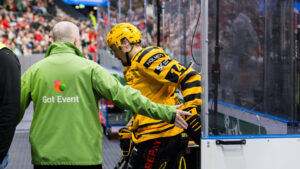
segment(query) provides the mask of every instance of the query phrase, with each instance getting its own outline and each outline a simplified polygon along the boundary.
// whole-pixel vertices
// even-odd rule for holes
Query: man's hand
[[[176,108],[177,109],[176,114],[175,123],[174,121],[175,126],[179,127],[180,128],[187,129],[188,125],[184,119],[183,120],[182,115],[190,116],[191,114],[191,113],[181,110],[177,110],[183,105],[181,104],[182,105],[177,105]]]
[[[6,155],[3,160],[0,164],[0,169],[3,169],[7,166],[8,162],[8,155]]]

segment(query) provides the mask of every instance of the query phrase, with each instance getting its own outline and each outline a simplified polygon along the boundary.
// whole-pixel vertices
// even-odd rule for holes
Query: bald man
[[[73,23],[67,22],[60,22],[53,27],[53,38],[54,42],[48,49],[43,60],[30,67],[23,75],[21,81],[21,108],[20,120],[22,119],[25,110],[32,100],[35,107],[30,132],[30,137],[32,160],[35,169],[77,168],[84,169],[102,169],[102,130],[98,114],[98,104],[100,98],[104,98],[113,102],[120,108],[127,109],[155,119],[159,119],[169,123],[173,123],[177,126],[186,129],[187,125],[180,115],[190,115],[189,113],[178,110],[173,106],[162,105],[153,103],[145,97],[141,95],[138,91],[127,86],[123,86],[107,71],[97,64],[89,60],[78,50],[79,40],[79,30]]]

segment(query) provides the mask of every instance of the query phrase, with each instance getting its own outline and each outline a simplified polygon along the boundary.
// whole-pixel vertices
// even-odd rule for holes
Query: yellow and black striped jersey
[[[175,91],[177,87],[180,90],[183,96],[185,102],[182,109],[190,111],[194,114],[199,110],[201,103],[201,79],[199,74],[194,69],[185,67],[181,65],[176,61],[171,59],[160,47],[148,47],[142,49],[132,57],[130,66],[125,67],[124,72],[124,76],[127,84],[141,92],[145,96],[155,103],[170,105],[175,105],[180,104],[180,100]],[[133,119],[133,142],[138,143],[148,140],[161,137],[167,137],[174,136],[184,131],[183,130],[173,125],[159,120],[155,120],[142,115],[134,114]]]

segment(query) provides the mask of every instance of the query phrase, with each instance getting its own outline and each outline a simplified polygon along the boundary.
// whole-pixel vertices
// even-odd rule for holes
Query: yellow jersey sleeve
[[[140,73],[144,76],[155,79],[159,83],[163,83],[174,86],[180,90],[183,96],[185,103],[183,109],[188,111],[194,108],[199,108],[201,104],[201,91],[202,93],[201,84],[201,78],[199,74],[195,70],[191,68],[187,68],[179,63],[179,62],[170,58],[161,48],[155,47],[148,47],[138,52],[138,54],[134,56],[133,61],[137,62],[137,66]]]

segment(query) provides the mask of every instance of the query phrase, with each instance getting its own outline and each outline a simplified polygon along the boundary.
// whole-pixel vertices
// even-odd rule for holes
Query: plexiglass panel
[[[177,60],[187,67],[192,59],[192,52],[198,66],[195,66],[196,69],[200,70],[201,60],[201,53],[200,46],[201,48],[200,33],[199,24],[197,30],[196,27],[197,20],[200,16],[200,0],[164,0],[161,3],[162,7],[161,32],[161,36],[160,41],[161,45],[167,52],[171,57]]]
[[[142,34],[142,45],[143,47],[151,45],[156,46],[158,45],[157,41],[159,38],[159,46],[163,48],[171,58],[174,58],[184,65],[188,66],[192,58],[192,50],[196,62],[200,65],[193,67],[200,71],[201,59],[201,53],[200,46],[201,48],[200,35],[200,20],[198,26],[198,30],[196,27],[197,20],[200,15],[200,0],[160,0],[159,2],[160,10],[158,11],[156,0],[145,0],[141,1],[135,0],[128,0],[124,1],[118,0],[111,1],[107,7],[99,7],[98,14],[98,33],[100,41],[98,45],[99,49],[102,53],[101,57],[102,59],[101,65],[106,66],[111,64],[110,62],[106,62],[107,55],[112,57],[105,43],[107,34],[110,28],[111,28],[118,23],[125,22],[130,22],[139,28]],[[158,21],[158,12],[160,12],[160,32],[158,33],[157,23]],[[102,52],[106,50],[106,54]],[[122,69],[121,65],[118,69]]]
[[[142,45],[144,46],[148,45],[147,33],[147,29],[149,26],[147,23],[147,14],[146,10],[148,5],[147,1],[129,0],[123,1],[125,0],[110,0],[107,7],[100,6],[98,9],[98,35],[99,39],[98,48],[98,54],[100,58],[100,64],[105,67],[121,70],[122,72],[123,67],[119,61],[114,57],[107,46],[106,42],[106,38],[109,30],[114,26],[119,23],[124,22],[129,22],[133,24],[139,28],[142,34]]]
[[[193,0],[159,0],[159,8],[156,0],[124,0],[109,1],[108,7],[100,7],[98,13],[99,51],[102,51],[100,64],[104,66],[112,64],[112,57],[105,43],[108,30],[119,22],[130,22],[139,28],[142,33],[142,46],[146,46],[159,44],[168,54],[172,58],[177,60],[182,64],[188,66],[194,55],[194,68],[201,71],[201,51],[207,47],[209,64],[208,77],[201,76],[209,80],[209,123],[204,125],[208,125],[210,135],[239,135],[262,134],[293,134],[298,133],[299,116],[297,112],[299,103],[299,87],[298,65],[295,58],[295,36],[294,9],[292,0],[220,0],[219,27],[219,41],[220,53],[219,57],[220,69],[220,82],[216,91],[212,73],[215,60],[216,30],[216,0],[208,0],[208,46],[201,46],[202,37],[200,33],[205,25],[201,19],[196,29],[197,21],[199,16],[201,3],[207,1]],[[217,92],[217,111],[214,112],[214,96]],[[114,67],[122,70],[120,63],[116,59]],[[158,29],[158,15],[161,16]]]
[[[218,96],[218,110],[214,112],[214,91],[215,84],[211,80],[209,85],[210,89],[209,97],[211,98],[209,104],[210,106],[210,135],[238,135],[261,134],[294,134],[298,133],[294,105],[294,73],[293,69],[295,53],[294,52],[294,16],[293,1],[289,0],[257,0],[253,1],[243,0],[227,0],[220,1],[219,26],[219,32],[220,54],[219,58],[220,66],[220,81],[217,92]],[[215,59],[216,29],[216,0],[209,1],[209,22],[208,31],[209,43],[208,47],[209,53],[209,67],[211,73]],[[212,73],[208,76],[213,79]]]

